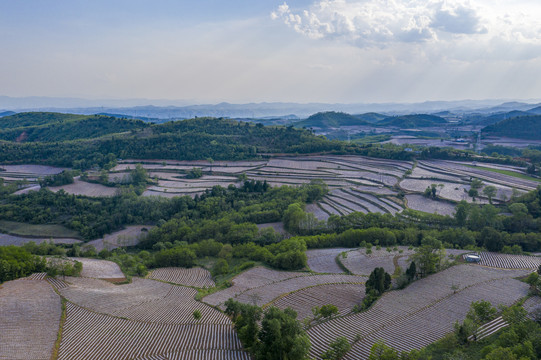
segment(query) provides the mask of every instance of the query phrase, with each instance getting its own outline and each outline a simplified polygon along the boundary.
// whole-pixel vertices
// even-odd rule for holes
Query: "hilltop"
[[[531,116],[521,116],[507,119],[486,127],[482,131],[483,135],[490,136],[501,136],[513,138],[533,140],[541,138],[541,115],[535,115]]]
[[[415,115],[406,115],[394,117],[390,117],[385,119],[378,122],[377,125],[393,126],[401,128],[410,128],[425,127],[438,126],[448,123],[444,118],[438,116],[425,114],[417,114]]]
[[[98,115],[79,115],[42,112],[21,113],[7,116],[0,119],[0,140],[23,142],[48,142],[96,138],[105,135],[124,132],[149,127],[143,121],[137,120],[119,119],[114,117]]]
[[[368,122],[352,115],[346,113],[340,112],[328,111],[330,112],[319,112],[313,115],[302,121],[296,123],[294,127],[315,127],[323,129],[330,128],[337,128],[343,126],[352,126],[369,125]]]

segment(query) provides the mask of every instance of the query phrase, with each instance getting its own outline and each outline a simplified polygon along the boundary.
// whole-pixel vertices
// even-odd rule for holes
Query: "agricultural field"
[[[244,272],[238,275],[231,280],[233,286],[207,296],[202,299],[202,301],[213,306],[221,305],[230,298],[232,298],[253,289],[270,284],[281,282],[288,279],[299,277],[304,277],[309,275],[309,273],[280,271],[270,269],[262,267],[255,267]]]
[[[193,268],[179,268],[171,267],[169,268],[161,268],[153,270],[148,276],[148,278],[152,279],[181,285],[197,287],[198,288],[206,288],[216,286],[209,271],[205,269],[197,267]]]
[[[401,246],[394,250],[388,251],[384,247],[380,250],[373,249],[372,254],[366,254],[366,250],[365,248],[347,251],[344,257],[340,255],[339,260],[351,273],[358,275],[363,275],[368,276],[377,267],[383,267],[388,274],[393,274],[397,265],[401,267],[404,271],[409,264],[408,259],[409,256],[414,254],[414,250],[409,250],[408,247]]]
[[[410,194],[405,196],[408,204],[408,208],[415,210],[437,214],[442,215],[447,215],[451,216],[456,212],[455,205],[449,202],[430,199],[422,195],[416,194]]]
[[[137,225],[135,226],[128,226],[124,229],[113,233],[105,235],[102,239],[98,239],[90,241],[85,244],[87,246],[94,246],[97,252],[98,252],[104,249],[111,250],[120,247],[131,246],[135,246],[145,237],[152,226]]]
[[[61,313],[61,300],[47,281],[33,280],[27,278],[6,282],[0,286],[0,359],[18,360],[33,359],[50,359],[59,329]]]
[[[513,278],[529,273],[524,271],[491,269],[468,265],[458,265],[413,283],[403,290],[397,290],[386,293],[367,311],[334,319],[312,327],[308,331],[312,344],[311,355],[318,360],[331,341],[339,336],[346,336],[353,345],[345,359],[366,359],[372,345],[379,340],[384,340],[388,345],[404,351],[421,348],[442,337],[453,330],[454,321],[463,321],[471,302],[483,299],[489,301],[495,305],[502,304],[509,305],[527,294],[528,285]]]
[[[58,244],[68,244],[81,243],[81,240],[76,239],[72,238],[55,238],[57,239],[49,238],[38,238],[24,237],[5,234],[0,234],[0,246],[4,246],[13,245],[20,246],[26,243],[30,242],[34,242],[38,244],[45,242],[53,241],[53,243]]]
[[[58,174],[67,169],[64,168],[54,167],[50,166],[40,165],[0,165],[0,178],[2,178],[7,182],[25,180],[31,183],[36,183],[37,179],[49,175],[53,175]]]
[[[68,302],[67,304],[66,319],[61,340],[58,359],[130,359],[157,356],[189,350],[214,350],[241,351],[241,345],[232,325],[206,324],[169,324],[135,321],[93,312]]]
[[[480,252],[481,262],[480,260],[479,265],[483,266],[506,269],[522,269],[537,270],[541,263],[541,257],[535,256],[518,255],[504,254],[488,252]]]
[[[111,187],[102,185],[101,184],[91,183],[83,181],[78,178],[74,178],[74,182],[71,184],[53,187],[49,187],[49,190],[56,192],[62,190],[68,194],[81,195],[92,197],[107,197],[114,196],[118,193],[119,189],[115,187]]]
[[[125,277],[117,263],[110,261],[97,259],[73,257],[69,259],[72,259],[81,262],[83,266],[83,269],[80,276],[84,277],[100,279],[122,279]]]
[[[321,307],[321,306],[331,304],[337,307],[341,316],[345,315],[352,311],[353,307],[362,302],[365,293],[365,289],[364,285],[358,284],[325,284],[306,288],[288,294],[273,302],[272,305],[282,309],[289,307],[297,312],[297,319],[301,320],[313,317],[312,308],[316,306]]]
[[[17,241],[25,241],[22,238],[35,238],[36,242],[46,239],[53,239],[55,238],[64,239],[66,243],[73,243],[79,237],[79,233],[75,230],[69,229],[61,225],[49,224],[30,224],[19,222],[3,220],[0,220],[0,233],[13,235],[21,238]]]
[[[334,248],[330,249],[320,249],[308,250],[306,251],[308,267],[313,271],[319,273],[343,273],[344,271],[338,264],[336,258],[342,253],[351,250],[346,248]]]

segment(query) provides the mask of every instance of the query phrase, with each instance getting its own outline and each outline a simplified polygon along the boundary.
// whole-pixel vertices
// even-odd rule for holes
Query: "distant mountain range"
[[[147,99],[107,100],[90,100],[74,98],[30,97],[19,98],[0,96],[0,113],[7,110],[16,112],[31,111],[49,111],[80,114],[115,114],[128,117],[166,120],[171,119],[182,119],[206,116],[236,118],[255,118],[262,119],[287,117],[291,119],[295,117],[302,119],[316,113],[332,111],[353,114],[380,113],[387,117],[392,116],[418,114],[422,113],[443,116],[438,113],[445,113],[451,116],[469,114],[490,114],[513,111],[527,111],[541,106],[540,101],[509,102],[497,100],[431,101],[419,103],[373,103],[343,104],[311,103],[303,104],[282,102],[237,104],[225,103],[201,105],[189,105],[189,101],[179,100],[151,100]],[[368,119],[359,119],[364,121]]]

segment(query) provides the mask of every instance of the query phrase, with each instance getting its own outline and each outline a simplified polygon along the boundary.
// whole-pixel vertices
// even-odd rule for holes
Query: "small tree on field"
[[[379,267],[374,269],[370,275],[368,280],[365,285],[366,289],[366,293],[368,293],[372,290],[376,291],[377,294],[380,295],[385,291],[389,289],[391,284],[391,277],[383,268]]]
[[[199,321],[201,319],[202,315],[200,311],[200,309],[199,311],[198,309],[193,312],[193,316],[196,321]]]
[[[350,344],[346,337],[342,336],[339,337],[329,344],[329,348],[326,352],[322,354],[322,360],[338,360],[342,359],[345,355],[351,348]]]

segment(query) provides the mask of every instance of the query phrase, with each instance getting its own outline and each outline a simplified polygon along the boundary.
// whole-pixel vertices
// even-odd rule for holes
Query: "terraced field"
[[[120,359],[147,358],[189,350],[214,350],[237,351],[241,350],[241,345],[235,332],[231,325],[201,324],[174,324],[152,323],[128,320],[102,314],[95,313],[71,303],[67,303],[66,317],[58,359]]]
[[[377,267],[383,267],[388,274],[393,274],[395,270],[395,266],[394,259],[396,258],[403,271],[409,264],[408,257],[414,253],[414,250],[409,250],[408,247],[400,246],[397,251],[392,250],[391,253],[384,248],[380,250],[373,249],[372,254],[366,254],[366,249],[362,248],[362,249],[351,250],[346,253],[346,257],[340,257],[339,260],[350,272],[354,274],[367,276]]]
[[[480,252],[481,260],[478,265],[498,268],[509,269],[524,269],[537,270],[541,263],[541,257],[521,255],[502,254],[498,253],[484,252]]]
[[[346,336],[352,344],[358,337],[346,359],[366,359],[373,342],[383,339],[389,345],[401,350],[408,350],[421,348],[438,339],[452,330],[455,321],[463,320],[471,302],[482,299],[489,301],[495,305],[500,303],[509,305],[526,294],[529,286],[512,278],[523,275],[528,272],[491,269],[468,265],[459,265],[415,282],[403,290],[388,292],[368,311],[339,318],[314,326],[308,331],[312,344],[311,356],[319,359],[331,341],[339,336]],[[452,290],[455,285],[459,290]]]
[[[362,284],[366,281],[366,277],[349,275],[312,275],[292,278],[256,287],[243,292],[232,298],[235,300],[244,303],[254,304],[259,306],[263,306],[284,295],[302,289],[314,286],[326,284]]]
[[[83,269],[80,276],[92,278],[107,279],[121,279],[125,277],[120,268],[117,264],[111,261],[96,259],[86,258],[79,258],[75,257],[71,259],[81,262],[83,265]]]
[[[308,266],[312,271],[320,273],[342,273],[344,272],[337,263],[336,258],[341,253],[350,249],[344,248],[334,248],[332,249],[320,249],[308,250],[306,251],[307,259]]]
[[[21,279],[7,282],[0,286],[0,359],[15,360],[38,359],[49,359],[59,330],[61,311],[61,299],[53,290],[47,281],[40,280]]]
[[[72,285],[59,291],[71,302],[92,311],[133,320],[156,323],[177,324],[185,324],[194,323],[193,312],[198,309],[203,316],[197,323],[208,324],[231,324],[230,320],[222,313],[210,307],[195,300],[196,290],[191,288],[171,285],[153,280],[134,278],[131,284],[121,285],[113,285],[102,280],[74,278],[67,279]]]
[[[262,267],[255,267],[240,274],[231,280],[233,286],[207,296],[203,298],[203,302],[216,306],[223,304],[227,300],[243,293],[249,290],[269,284],[280,282],[292,278],[308,276],[310,273],[278,271],[269,269]]]
[[[193,268],[176,268],[161,268],[153,270],[149,275],[148,278],[167,282],[181,285],[192,286],[200,288],[212,287],[216,286],[209,271],[199,267]]]
[[[313,317],[311,310],[314,306],[320,307],[324,305],[331,304],[338,307],[340,315],[345,315],[351,311],[355,305],[360,304],[364,298],[365,288],[363,284],[330,284],[326,285],[319,285],[299,290],[286,295],[273,302],[272,305],[282,309],[289,307],[297,312],[297,318],[300,320]]]
[[[148,232],[153,226],[139,225],[134,226],[128,226],[124,229],[113,233],[105,235],[102,239],[98,239],[87,242],[86,244],[94,247],[96,250],[98,252],[104,249],[111,250],[123,246],[134,246],[138,244],[141,240],[145,238]]]

